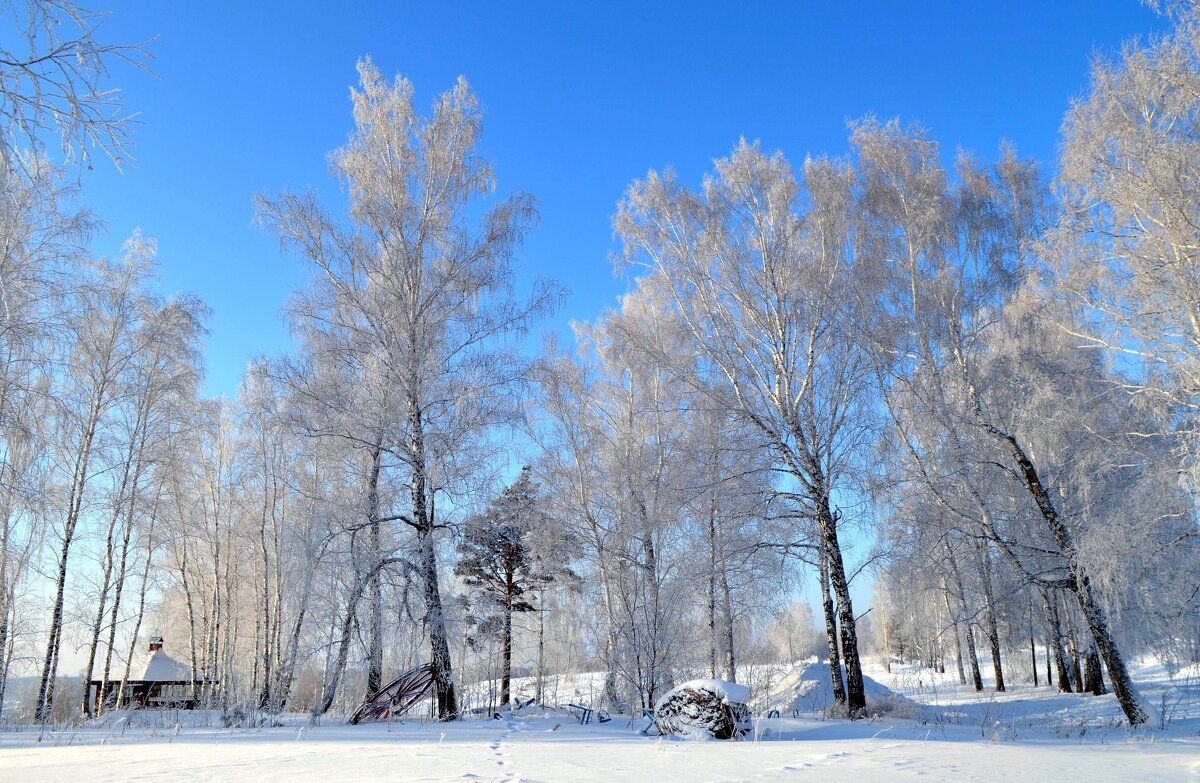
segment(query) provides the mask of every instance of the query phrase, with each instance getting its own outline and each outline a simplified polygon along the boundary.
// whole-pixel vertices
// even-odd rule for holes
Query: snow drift
[[[789,717],[795,712],[801,714],[830,714],[835,706],[832,679],[828,662],[810,659],[793,666],[779,681],[764,701],[764,711],[778,710],[782,716]],[[914,713],[917,706],[910,700],[864,674],[864,684],[868,714]]]

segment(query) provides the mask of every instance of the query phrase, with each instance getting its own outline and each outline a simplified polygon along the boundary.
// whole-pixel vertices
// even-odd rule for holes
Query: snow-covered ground
[[[349,726],[330,718],[315,726],[295,715],[278,727],[223,729],[213,715],[168,712],[139,714],[136,718],[44,732],[31,728],[0,733],[0,781],[96,781],[170,779],[210,781],[331,781],[370,779],[426,781],[474,780],[487,781],[750,781],[828,779],[853,781],[956,780],[1200,781],[1200,681],[1186,673],[1171,680],[1162,666],[1148,665],[1138,671],[1147,696],[1170,710],[1167,727],[1131,732],[1122,726],[1113,699],[1056,694],[1052,689],[1015,686],[1009,694],[978,694],[956,685],[955,678],[899,666],[890,674],[872,666],[867,673],[885,690],[890,687],[914,702],[913,708],[854,723],[811,716],[758,719],[752,736],[741,742],[688,741],[642,736],[644,721],[619,718],[605,724],[580,725],[563,711],[534,709],[503,720],[473,720],[450,725],[420,722]],[[805,689],[800,665],[778,677],[776,695]]]

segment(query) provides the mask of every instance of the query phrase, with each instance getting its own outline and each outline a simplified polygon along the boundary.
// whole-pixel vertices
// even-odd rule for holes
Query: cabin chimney
[[[149,652],[153,653],[161,650],[163,646],[164,641],[162,636],[152,636],[149,640]]]

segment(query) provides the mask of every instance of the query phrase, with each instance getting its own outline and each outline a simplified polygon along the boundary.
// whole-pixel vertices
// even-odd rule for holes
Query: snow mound
[[[782,677],[765,702],[765,710],[778,710],[783,717],[790,717],[794,711],[803,714],[830,714],[835,706],[832,678],[828,662],[810,659],[796,665]],[[884,714],[915,711],[915,705],[905,697],[864,674],[864,686],[868,712],[872,714]]]

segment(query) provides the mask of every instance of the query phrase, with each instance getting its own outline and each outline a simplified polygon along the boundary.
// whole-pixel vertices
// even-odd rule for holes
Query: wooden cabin
[[[162,636],[154,636],[149,639],[148,656],[137,679],[128,679],[122,684],[120,677],[106,681],[94,679],[89,682],[89,695],[94,708],[99,711],[120,705],[136,708],[164,708],[195,709],[198,705],[198,697],[217,684],[216,680],[193,680],[190,667],[172,658],[163,650],[164,641]]]

